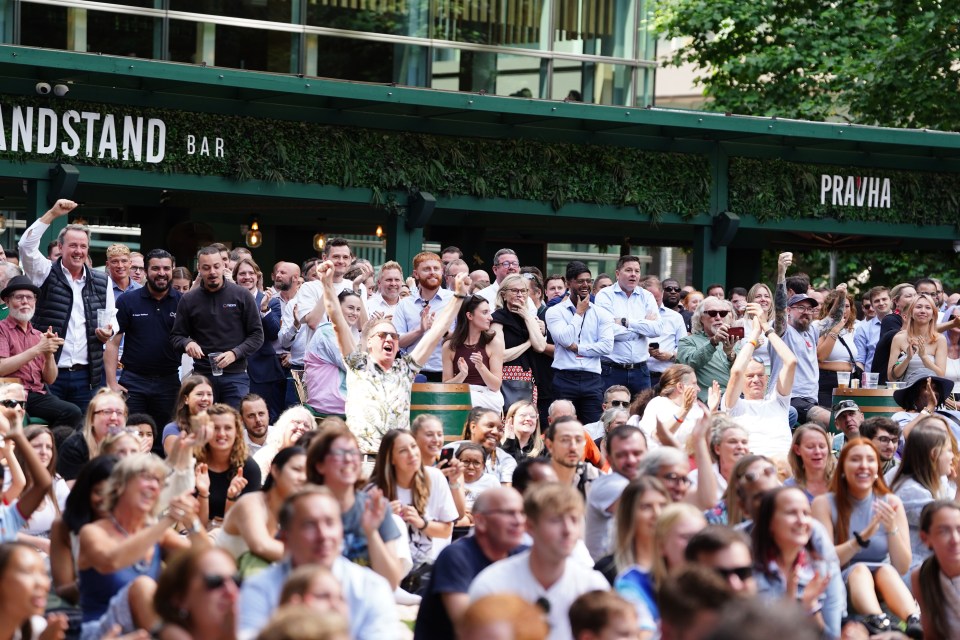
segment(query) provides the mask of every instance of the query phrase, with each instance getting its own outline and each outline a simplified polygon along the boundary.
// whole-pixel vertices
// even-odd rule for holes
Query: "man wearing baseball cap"
[[[30,416],[46,420],[51,427],[65,425],[77,428],[82,420],[82,413],[76,405],[61,400],[48,392],[44,385],[53,383],[57,379],[58,371],[55,354],[64,342],[49,326],[43,334],[31,325],[40,289],[26,276],[15,276],[0,293],[0,297],[9,307],[9,316],[0,322],[0,377],[15,377],[19,379],[27,392],[26,411]]]
[[[852,439],[860,436],[860,426],[864,420],[864,416],[856,402],[849,399],[838,401],[833,407],[833,413],[834,425],[841,433],[834,436],[833,443],[833,449],[836,455],[839,453],[845,443],[845,439]]]

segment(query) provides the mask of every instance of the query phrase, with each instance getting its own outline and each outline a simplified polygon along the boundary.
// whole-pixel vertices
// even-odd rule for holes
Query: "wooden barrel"
[[[438,383],[414,383],[412,389],[410,412],[411,421],[417,416],[423,414],[430,414],[439,418],[443,425],[445,441],[450,442],[460,440],[465,422],[472,407],[470,389],[468,384]]]
[[[852,400],[857,403],[865,418],[880,416],[890,417],[894,414],[903,410],[895,401],[893,397],[894,389],[885,388],[871,389],[857,389],[848,388],[844,389],[833,389],[833,405],[842,400]],[[834,423],[834,416],[831,414],[830,429],[831,433],[838,433]]]

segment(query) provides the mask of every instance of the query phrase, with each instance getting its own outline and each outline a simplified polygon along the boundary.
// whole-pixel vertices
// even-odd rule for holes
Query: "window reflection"
[[[491,94],[524,98],[545,98],[542,94],[547,68],[547,60],[528,56],[457,50],[446,50],[436,49],[434,55],[430,88],[460,91],[478,92],[482,91]]]

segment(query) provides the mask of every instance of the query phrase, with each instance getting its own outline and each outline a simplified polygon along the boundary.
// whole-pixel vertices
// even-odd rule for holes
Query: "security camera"
[[[50,84],[43,82],[38,82],[35,87],[36,93],[39,95],[48,95],[51,93],[52,89]]]
[[[54,95],[58,97],[62,97],[66,95],[70,90],[69,86],[64,84],[58,84],[53,87],[53,91]]]
[[[953,242],[953,249],[955,253],[960,253],[960,240],[958,240]]]

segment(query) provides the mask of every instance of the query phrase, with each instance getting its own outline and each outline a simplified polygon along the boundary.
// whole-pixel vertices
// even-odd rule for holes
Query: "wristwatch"
[[[867,549],[870,545],[870,541],[863,538],[859,532],[854,531],[853,535],[857,543],[862,549]]]
[[[628,327],[628,322],[627,318],[623,317],[624,318],[620,318],[620,323],[624,328]]]

